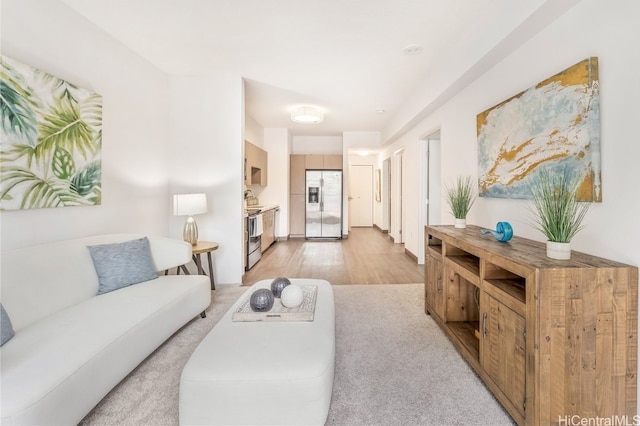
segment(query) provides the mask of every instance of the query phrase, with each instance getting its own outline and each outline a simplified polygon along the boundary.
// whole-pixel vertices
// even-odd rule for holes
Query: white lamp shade
[[[193,215],[205,213],[207,212],[207,205],[206,194],[202,193],[195,194],[180,194],[174,195],[174,215],[180,216],[181,215]]]

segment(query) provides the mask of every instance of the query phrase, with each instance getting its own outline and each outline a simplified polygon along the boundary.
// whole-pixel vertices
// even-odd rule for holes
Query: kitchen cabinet
[[[480,227],[469,225],[465,230],[449,226],[426,226],[425,231],[425,309],[442,329],[456,348],[518,425],[556,424],[566,418],[633,418],[637,413],[637,368],[638,268],[598,257],[574,251],[570,260],[559,261],[547,258],[545,244],[515,236],[506,244],[480,233]]]
[[[245,140],[245,161],[244,170],[245,186],[254,185],[267,186],[268,180],[268,155],[266,151],[255,145]]]
[[[289,223],[289,234],[291,237],[298,238],[304,237],[305,233],[305,195],[306,189],[305,182],[306,160],[306,155],[290,155],[290,200]]]
[[[275,209],[270,209],[262,212],[263,224],[263,233],[261,239],[261,252],[265,252],[275,241]]]
[[[343,155],[324,155],[323,162],[323,169],[336,170],[343,170]]]
[[[290,194],[305,194],[305,155],[290,155]]]
[[[310,170],[319,170],[324,169],[324,156],[322,155],[317,155],[311,154],[305,156],[305,169]]]
[[[291,237],[298,238],[303,238],[305,235],[305,196],[304,194],[292,194],[290,197],[290,201],[289,232]]]
[[[327,155],[313,154],[305,155],[305,170],[342,170],[343,166],[342,161],[343,158],[342,155]]]

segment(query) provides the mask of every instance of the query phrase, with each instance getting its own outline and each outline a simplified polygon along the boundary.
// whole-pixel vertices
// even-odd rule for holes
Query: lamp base
[[[198,228],[196,223],[193,217],[189,216],[185,224],[183,232],[183,237],[184,241],[191,243],[192,245],[196,245],[198,241]]]

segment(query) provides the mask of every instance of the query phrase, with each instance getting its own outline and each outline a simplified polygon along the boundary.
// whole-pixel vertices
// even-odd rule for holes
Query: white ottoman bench
[[[198,346],[185,366],[181,376],[179,402],[179,418],[182,425],[200,424],[249,425],[323,425],[327,418],[333,386],[335,359],[335,317],[333,291],[330,283],[324,280],[302,279],[290,279],[293,284],[318,286],[314,321],[260,322],[232,322],[232,315],[246,297],[258,288],[269,288],[271,280],[261,281],[255,284],[235,303]]]

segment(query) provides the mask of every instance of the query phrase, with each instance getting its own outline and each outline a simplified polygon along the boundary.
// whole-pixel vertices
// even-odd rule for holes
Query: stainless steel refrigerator
[[[342,171],[328,170],[306,170],[306,225],[305,238],[342,238]]]

